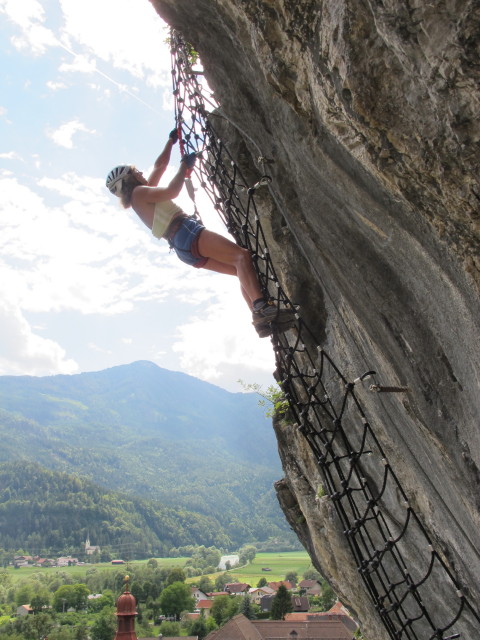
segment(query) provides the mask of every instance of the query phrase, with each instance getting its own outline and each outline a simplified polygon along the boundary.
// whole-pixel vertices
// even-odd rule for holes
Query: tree
[[[30,618],[30,624],[32,631],[31,637],[39,640],[47,637],[52,627],[52,617],[45,613],[41,613]],[[25,637],[28,637],[27,633]]]
[[[293,608],[292,603],[292,599],[291,595],[288,591],[284,585],[280,585],[276,594],[272,601],[272,605],[270,618],[274,620],[283,620],[286,614],[287,613],[291,612]]]
[[[17,607],[25,604],[30,604],[31,600],[33,597],[34,593],[32,585],[29,583],[25,583],[18,588],[15,593],[15,600]]]
[[[78,624],[74,626],[73,633],[73,640],[89,640],[89,630],[88,623],[84,620]]]
[[[159,628],[159,633],[164,637],[175,637],[181,635],[181,628],[179,622],[167,621],[163,621]]]
[[[171,585],[176,582],[185,582],[186,577],[185,573],[181,567],[174,567],[169,571],[168,576],[166,581],[167,585]]]
[[[189,630],[189,636],[198,636],[199,640],[203,640],[203,639],[208,633],[206,623],[203,617],[201,617],[194,621],[191,626]]]
[[[212,631],[216,630],[218,627],[213,617],[211,615],[206,618],[205,622],[207,629],[207,633],[209,633]]]
[[[319,601],[320,607],[322,611],[328,611],[335,603],[337,599],[336,595],[328,583],[325,581],[322,585],[322,593],[320,597],[319,596]]]
[[[239,554],[240,564],[246,564],[254,561],[256,554],[256,548],[252,545],[246,545],[240,549]]]
[[[227,573],[223,573],[219,575],[218,575],[215,580],[215,587],[217,591],[223,591],[226,584],[230,582],[231,582],[231,578],[229,574]]]
[[[46,637],[49,636],[53,626],[52,617],[44,613],[41,613],[33,616],[22,616],[9,625],[8,634],[7,638],[17,637],[23,640],[42,640]]]
[[[246,617],[251,620],[256,618],[258,610],[255,606],[250,597],[247,595],[243,597],[239,607],[239,613],[243,614]]]
[[[50,594],[45,588],[39,590],[36,595],[33,596],[30,601],[30,605],[34,613],[38,613],[42,611],[42,609],[47,608],[50,604]]]
[[[314,569],[309,569],[304,572],[303,577],[306,580],[317,580],[317,582],[320,578],[320,574]]]
[[[298,573],[294,571],[291,571],[287,573],[285,577],[285,580],[291,583],[296,585],[298,580]]]
[[[214,599],[211,611],[211,615],[218,626],[222,626],[224,624],[237,613],[238,605],[235,599],[228,596],[219,596]]]
[[[74,629],[65,625],[52,629],[48,635],[48,640],[74,640]]]
[[[55,610],[59,612],[63,612],[72,607],[76,610],[85,609],[87,606],[87,597],[90,593],[90,591],[86,585],[81,583],[71,585],[64,585],[60,587],[55,591],[53,605]]]
[[[101,611],[105,607],[113,607],[115,603],[114,595],[113,595],[112,591],[107,589],[103,593],[101,597],[88,600],[87,604],[88,612],[97,612]]]
[[[179,616],[182,611],[186,610],[191,611],[195,605],[195,600],[191,595],[191,588],[183,582],[175,582],[164,589],[160,596],[160,605],[162,612],[166,615],[175,616]]]
[[[266,578],[262,576],[258,582],[257,584],[257,588],[260,588],[265,586],[268,584]]]
[[[140,583],[139,582],[135,582],[131,585],[130,589],[130,593],[135,597],[137,603],[144,601],[144,592],[142,587]]]
[[[215,590],[215,586],[211,580],[208,576],[202,576],[199,581],[198,584],[198,588],[204,593],[209,593]]]
[[[105,608],[100,613],[93,624],[90,633],[92,640],[112,640],[116,634],[117,624],[116,616],[114,610]]]

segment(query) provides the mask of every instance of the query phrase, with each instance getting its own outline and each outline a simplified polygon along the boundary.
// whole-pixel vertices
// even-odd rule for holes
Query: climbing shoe
[[[274,320],[266,321],[262,324],[258,324],[254,325],[255,328],[259,337],[262,338],[270,336],[274,334],[281,334],[295,326],[295,317],[291,317],[289,321],[278,322]]]
[[[279,309],[274,303],[264,300],[260,300],[254,303],[252,315],[254,326],[263,325],[274,321],[278,323],[293,321],[295,318],[295,309]]]

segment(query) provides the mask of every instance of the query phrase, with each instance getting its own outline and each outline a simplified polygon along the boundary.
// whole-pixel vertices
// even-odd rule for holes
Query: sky
[[[42,376],[96,371],[145,359],[169,370],[180,371],[237,393],[244,389],[237,380],[267,386],[273,382],[274,358],[270,339],[258,339],[236,278],[187,267],[170,252],[166,242],[155,239],[131,209],[125,211],[105,186],[106,174],[117,164],[134,164],[148,174],[174,126],[168,29],[147,0],[0,0],[0,46],[2,87],[0,105],[0,375],[25,375]],[[206,227],[229,236],[198,186],[196,202]],[[167,184],[178,168],[180,158],[177,144],[161,184]],[[185,189],[176,201],[190,214],[194,209]]]

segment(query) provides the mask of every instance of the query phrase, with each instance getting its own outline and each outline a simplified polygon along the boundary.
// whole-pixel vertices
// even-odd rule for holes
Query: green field
[[[243,582],[255,587],[262,576],[269,582],[278,581],[283,580],[288,572],[297,572],[299,579],[302,579],[303,574],[307,569],[314,568],[308,555],[305,551],[296,551],[292,552],[272,553],[257,553],[253,562],[243,567],[235,568],[228,572],[231,577],[231,582]],[[209,575],[213,580],[218,573]],[[187,582],[195,582],[195,578],[190,578]],[[272,571],[262,571],[262,568],[268,568]]]
[[[239,581],[248,583],[255,587],[261,577],[265,577],[268,582],[283,580],[288,572],[297,572],[300,580],[306,570],[313,567],[310,558],[306,552],[302,551],[295,552],[273,553],[258,553],[253,562],[241,568],[232,570],[230,573],[234,576],[238,577]],[[268,568],[272,571],[262,571],[262,568]]]
[[[110,563],[105,563],[78,565],[62,567],[55,567],[45,568],[30,566],[17,569],[9,567],[5,570],[14,582],[30,577],[34,574],[41,574],[45,573],[49,575],[62,574],[67,574],[71,576],[78,577],[79,580],[85,576],[88,570],[94,567],[99,570],[122,571],[127,575],[131,567],[146,564],[147,560],[124,563],[124,565],[113,565]],[[180,558],[156,558],[160,567],[172,567],[179,566],[183,567],[187,559],[184,557]]]
[[[283,580],[288,572],[297,572],[300,580],[307,569],[313,568],[308,554],[302,550],[297,552],[269,553],[258,553],[253,562],[243,567],[234,569],[229,572],[232,582],[245,582],[255,587],[261,577],[265,577],[268,582]],[[147,560],[130,562],[123,565],[113,565],[109,563],[90,564],[62,567],[43,568],[37,567],[22,567],[18,569],[9,566],[6,570],[7,574],[16,582],[23,579],[31,577],[33,574],[46,573],[50,576],[57,573],[70,575],[81,580],[92,567],[102,570],[119,571],[124,571],[126,575],[134,567],[146,563]],[[160,567],[167,567],[184,566],[187,558],[157,558]],[[196,578],[188,578],[187,583],[195,582]],[[272,571],[262,571],[262,568],[270,568]],[[214,579],[217,573],[209,576]]]

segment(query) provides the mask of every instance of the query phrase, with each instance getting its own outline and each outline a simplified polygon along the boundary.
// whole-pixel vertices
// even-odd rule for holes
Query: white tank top
[[[157,238],[162,238],[164,235],[170,223],[176,214],[183,213],[183,210],[171,200],[161,202],[157,202],[155,205],[152,229],[152,234]]]

